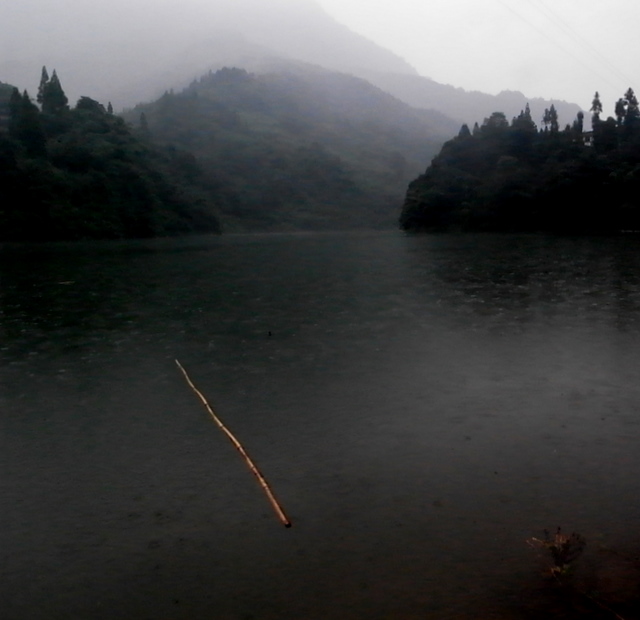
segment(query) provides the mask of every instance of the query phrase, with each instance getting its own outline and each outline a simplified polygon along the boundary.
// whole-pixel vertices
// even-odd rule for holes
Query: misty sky
[[[606,113],[612,115],[614,103],[629,86],[640,92],[640,73],[636,70],[640,57],[640,3],[633,0],[449,0],[318,0],[326,11],[353,30],[370,38],[400,55],[422,74],[441,82],[495,94],[501,90],[520,90],[530,97],[539,96],[569,100],[589,109],[595,90],[600,90]]]
[[[640,2],[631,0],[410,0],[315,0],[324,10],[344,25],[401,56],[422,74],[445,84],[497,94],[500,90],[519,90],[529,97],[565,99],[589,110],[595,89],[601,93],[606,114],[612,114],[615,102],[629,86],[640,92],[640,73],[634,71],[640,57]],[[98,71],[106,84],[110,74],[120,70],[121,59],[111,63],[105,42],[118,40],[118,49],[128,48],[127,69],[141,73],[130,79],[140,82],[148,68],[140,57],[142,41],[152,30],[160,31],[164,44],[183,33],[194,40],[216,27],[217,17],[235,12],[240,23],[247,23],[257,11],[246,7],[309,7],[310,0],[114,0],[100,3],[93,0],[0,0],[0,70],[0,80],[13,81],[20,87],[34,90],[42,64],[57,66],[75,95],[72,79],[89,85],[89,73]],[[176,56],[170,45],[155,46],[150,62],[168,66]],[[67,46],[79,62],[86,58],[85,66],[71,66],[59,49]],[[261,14],[259,27],[265,30],[278,28]],[[167,75],[167,87],[173,86],[173,76]],[[331,39],[320,43],[331,49]]]

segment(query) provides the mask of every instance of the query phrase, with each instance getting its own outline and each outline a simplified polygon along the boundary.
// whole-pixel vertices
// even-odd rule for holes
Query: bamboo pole
[[[197,389],[184,368],[176,358],[175,362],[182,373],[187,383],[199,398],[215,423],[224,432],[235,447],[240,453],[248,466],[259,482],[278,517],[285,527],[289,528],[292,525],[273,493],[268,483],[265,478],[251,459],[242,445],[217,416],[202,393]]]

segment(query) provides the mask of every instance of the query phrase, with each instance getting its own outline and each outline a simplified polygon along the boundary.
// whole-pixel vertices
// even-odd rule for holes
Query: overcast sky
[[[605,114],[612,114],[615,102],[629,86],[640,92],[640,12],[640,0],[434,0],[314,0],[336,20],[402,57],[424,75],[446,84],[495,94],[502,90],[519,90],[527,96],[564,99],[589,109],[595,90],[601,93]],[[32,89],[43,62],[65,68],[60,56],[53,51],[53,43],[64,44],[65,38],[48,26],[53,22],[84,33],[86,50],[95,51],[104,39],[138,27],[140,35],[126,35],[123,44],[133,46],[154,23],[173,33],[182,22],[188,22],[200,10],[205,15],[228,11],[224,6],[247,6],[253,1],[269,6],[296,5],[310,0],[133,0],[105,0],[0,0],[0,68],[6,59],[13,59],[13,73],[5,71],[0,78]],[[200,29],[208,27],[209,19],[199,18]],[[131,64],[135,66],[136,56],[131,54]],[[27,84],[22,74],[32,76]],[[252,17],[249,9],[243,20]],[[138,18],[144,8],[144,19]]]
[[[600,92],[607,114],[613,114],[613,104],[629,86],[640,93],[640,2],[635,0],[481,0],[318,0],[325,10],[344,24],[400,55],[422,74],[441,82],[495,94],[501,90],[519,90],[529,97],[537,96],[569,100],[589,109],[595,90]]]

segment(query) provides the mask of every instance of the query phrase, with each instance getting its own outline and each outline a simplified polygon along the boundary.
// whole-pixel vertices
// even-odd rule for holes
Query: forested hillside
[[[640,114],[637,97],[630,88],[616,104],[616,118],[601,119],[602,106],[597,92],[591,109],[593,132],[584,132],[584,116],[580,112],[571,126],[560,129],[557,113],[553,106],[545,111],[542,131],[533,122],[528,107],[509,123],[504,114],[496,112],[471,131],[465,124],[456,138],[447,142],[424,174],[410,184],[401,217],[401,227],[410,230],[549,231],[572,233],[613,233],[627,230],[640,231]]]
[[[159,236],[196,231],[219,231],[214,195],[202,182],[200,171],[193,157],[176,149],[157,149],[135,137],[123,120],[91,98],[83,96],[72,110],[56,73],[49,77],[44,68],[36,104],[26,91],[22,93],[7,84],[0,85],[0,182],[3,198],[0,204],[0,240],[31,241]]]
[[[452,122],[443,116],[413,109],[361,79],[301,65],[290,65],[276,73],[255,76],[241,69],[225,69],[203,76],[179,94],[167,93],[155,102],[139,106],[125,114],[125,118],[152,142],[163,146],[174,145],[196,154],[207,180],[221,198],[222,219],[226,230],[261,230],[324,229],[393,226],[408,181],[419,172],[425,160],[433,156],[443,141],[443,129],[451,130]]]

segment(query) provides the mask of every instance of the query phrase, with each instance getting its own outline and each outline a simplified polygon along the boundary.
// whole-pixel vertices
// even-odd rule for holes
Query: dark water
[[[87,618],[178,619],[533,618],[572,610],[544,600],[537,557],[524,542],[545,528],[575,530],[588,539],[587,556],[608,547],[636,548],[640,515],[640,248],[638,239],[569,239],[504,236],[404,236],[399,233],[249,236],[143,243],[45,247],[33,252],[13,248],[0,251],[0,617],[9,620]],[[272,484],[295,526],[283,529],[239,455],[216,428],[175,367],[177,357],[229,427],[238,435]]]

